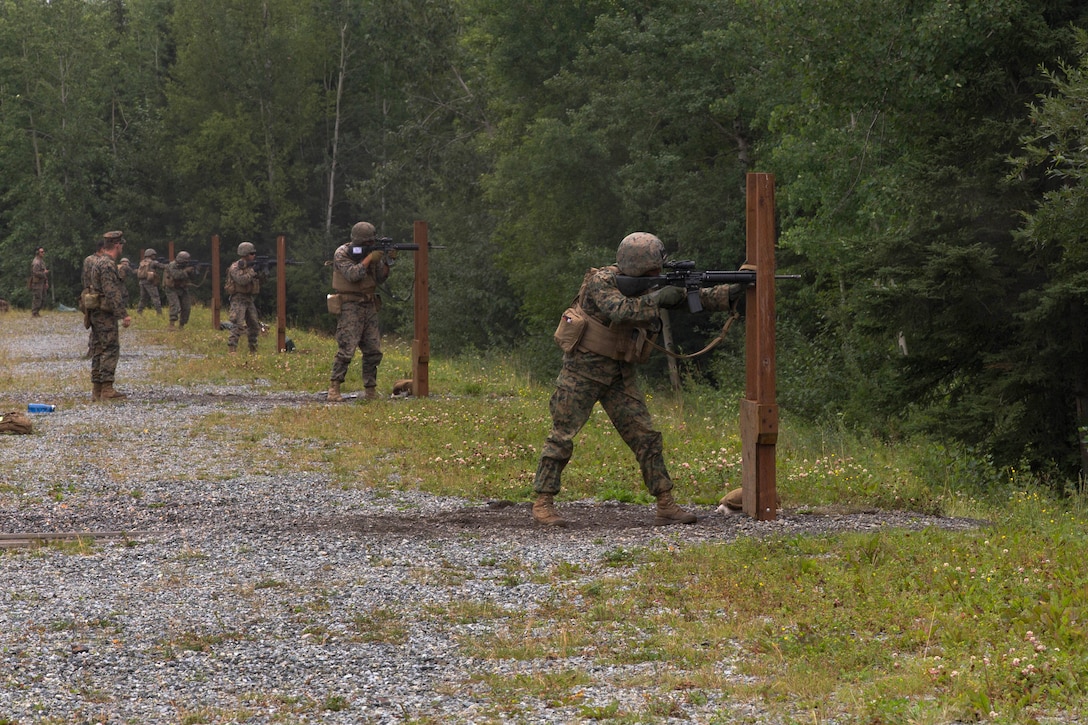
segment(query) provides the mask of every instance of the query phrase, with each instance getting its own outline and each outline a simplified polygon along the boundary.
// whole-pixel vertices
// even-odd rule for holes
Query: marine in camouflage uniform
[[[126,293],[117,265],[117,260],[122,251],[124,239],[121,231],[111,231],[104,234],[104,243],[101,253],[85,259],[83,285],[85,290],[97,294],[99,300],[97,308],[85,312],[90,324],[92,338],[91,349],[91,360],[92,400],[96,401],[126,398],[125,394],[114,389],[115,374],[120,351],[118,322],[126,328],[132,323],[125,306]]]
[[[596,343],[590,343],[588,333],[578,347],[566,353],[550,404],[552,423],[535,476],[533,519],[549,526],[567,526],[554,507],[554,496],[560,492],[562,472],[572,456],[575,436],[587,422],[595,404],[599,402],[623,440],[635,454],[647,490],[658,500],[654,524],[696,523],[696,517],[676,505],[672,493],[674,485],[664,461],[662,437],[653,424],[637,379],[635,361],[640,355],[626,346],[629,341],[638,338],[640,332],[660,330],[660,309],[681,303],[687,297],[684,288],[668,287],[637,297],[626,297],[616,286],[616,275],[641,276],[659,274],[664,260],[664,247],[656,236],[639,232],[624,238],[617,253],[617,264],[588,272],[578,295],[583,312],[600,326]],[[726,284],[699,292],[705,309],[722,310],[730,308],[731,288]],[[733,299],[740,295],[740,285],[734,285]]]
[[[362,377],[365,399],[376,398],[377,370],[383,357],[380,347],[379,315],[381,300],[376,287],[387,279],[390,271],[389,261],[381,250],[372,251],[364,257],[353,256],[352,248],[361,249],[373,244],[376,236],[375,226],[367,222],[359,222],[352,227],[350,242],[339,247],[333,255],[333,288],[340,298],[341,304],[335,336],[338,348],[333,364],[327,401],[342,401],[340,389],[357,349],[361,352]]]
[[[30,277],[28,281],[32,294],[32,317],[40,317],[40,311],[44,304],[45,294],[49,286],[48,279],[49,272],[44,260],[44,248],[37,248],[36,254],[31,263]]]
[[[122,283],[122,288],[124,292],[124,305],[127,310],[130,298],[129,292],[128,279],[135,277],[137,270],[131,264],[130,260],[126,257],[121,259],[117,265],[118,272]]]
[[[147,249],[137,271],[137,275],[139,287],[139,299],[136,312],[140,315],[145,307],[154,307],[157,314],[162,315],[162,303],[159,291],[159,271],[167,267],[156,259],[157,255],[155,249]]]
[[[191,310],[192,300],[189,288],[196,280],[199,273],[195,266],[190,265],[190,256],[188,252],[182,251],[168,264],[164,274],[164,287],[169,305],[169,327],[174,328],[176,322],[179,329],[184,327],[189,321]]]
[[[266,271],[255,266],[256,249],[252,243],[244,242],[239,245],[237,252],[240,258],[229,267],[227,273],[227,290],[230,296],[230,308],[229,317],[232,325],[228,341],[228,351],[235,354],[242,330],[246,330],[250,353],[255,353],[258,348],[260,325],[255,299],[260,290],[260,283],[268,277]]]

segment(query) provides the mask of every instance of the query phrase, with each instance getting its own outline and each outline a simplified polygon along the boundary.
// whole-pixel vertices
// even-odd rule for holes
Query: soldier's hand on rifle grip
[[[683,287],[673,286],[666,286],[650,292],[647,296],[655,301],[658,306],[663,308],[674,307],[685,301],[687,297],[686,291]]]
[[[382,259],[383,255],[384,254],[382,250],[374,250],[367,255],[362,262],[364,267],[369,269],[370,265]]]

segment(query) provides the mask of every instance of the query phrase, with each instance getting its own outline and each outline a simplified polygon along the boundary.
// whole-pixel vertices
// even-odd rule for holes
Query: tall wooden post
[[[212,308],[212,329],[216,331],[220,329],[221,291],[222,287],[220,283],[221,279],[220,264],[220,236],[216,234],[211,237],[211,274],[212,296],[211,300]]]
[[[277,238],[276,256],[277,262],[277,352],[286,352],[286,276],[285,272],[286,258],[285,236],[280,234]]]
[[[412,364],[413,396],[426,398],[429,394],[429,277],[429,247],[428,226],[425,221],[415,221],[413,242],[420,247],[414,253],[414,286],[413,290],[414,308],[414,336],[412,344]]]
[[[778,431],[778,410],[775,400],[775,209],[774,178],[772,174],[751,173],[747,175],[746,202],[746,242],[747,262],[757,266],[756,284],[746,291],[746,391],[740,406],[740,423],[742,446],[742,462],[743,512],[758,520],[775,520],[777,507],[775,451]]]

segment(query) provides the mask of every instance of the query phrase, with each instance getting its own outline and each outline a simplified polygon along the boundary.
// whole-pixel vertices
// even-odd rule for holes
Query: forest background
[[[897,439],[924,432],[966,447],[978,461],[1006,470],[1030,468],[1058,489],[1076,484],[1088,465],[1084,440],[1088,414],[1088,239],[1088,7],[1070,0],[312,0],[0,0],[0,297],[28,307],[27,275],[35,247],[46,247],[54,304],[75,304],[82,260],[105,230],[124,229],[132,258],[149,246],[164,255],[168,241],[203,261],[217,233],[228,250],[246,239],[268,254],[278,233],[288,239],[287,308],[293,324],[329,330],[327,259],[361,218],[398,241],[410,241],[413,220],[427,220],[436,249],[431,256],[431,344],[437,355],[514,350],[540,379],[554,375],[559,358],[550,334],[587,268],[610,263],[623,235],[641,229],[660,235],[673,258],[693,258],[702,269],[733,269],[744,261],[744,178],[751,171],[776,175],[780,271],[802,274],[802,282],[781,283],[778,295],[778,399],[788,412]],[[743,335],[738,334],[705,361],[683,372],[733,395],[743,379]],[[410,255],[403,255],[392,276],[382,323],[391,335],[411,331],[411,306],[394,303],[411,289]],[[675,314],[681,348],[696,349],[721,325],[719,318]]]

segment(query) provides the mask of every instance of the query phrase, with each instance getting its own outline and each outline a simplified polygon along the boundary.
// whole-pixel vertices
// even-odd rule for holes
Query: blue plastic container
[[[51,404],[29,403],[27,409],[29,413],[50,413],[55,412],[56,406]]]

